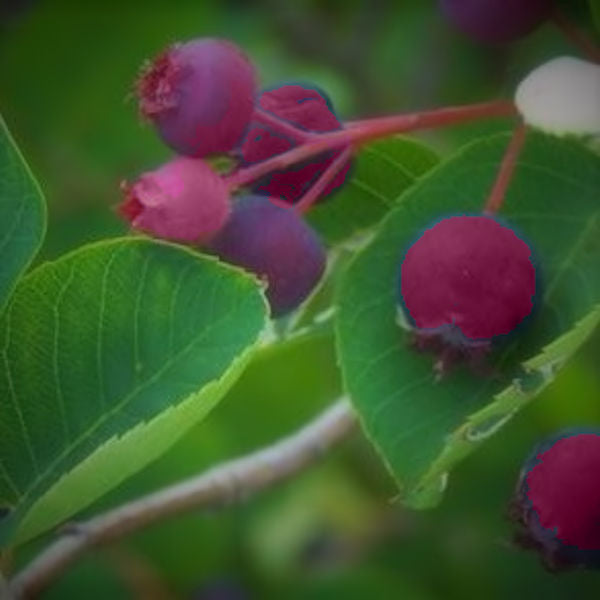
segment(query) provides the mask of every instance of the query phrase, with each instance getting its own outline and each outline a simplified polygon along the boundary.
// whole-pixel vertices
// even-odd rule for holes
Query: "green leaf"
[[[40,247],[45,232],[46,222],[46,207],[41,191],[10,134],[0,115],[0,254],[2,258],[0,265],[0,312],[2,311],[20,276],[30,263]]]
[[[489,435],[496,431],[553,379],[555,373],[588,337],[600,320],[600,202],[600,159],[575,142],[529,133],[501,214],[529,241],[539,262],[538,269],[542,282],[540,306],[528,326],[501,348],[494,357],[500,376],[484,378],[460,368],[440,381],[435,381],[431,356],[416,353],[409,348],[409,332],[398,324],[397,290],[401,256],[419,232],[444,215],[481,211],[509,139],[505,134],[471,144],[420,181],[386,218],[372,243],[356,256],[346,273],[339,290],[337,323],[338,351],[346,385],[368,435],[399,484],[403,502],[415,508],[435,505],[440,499],[449,470]]]
[[[20,543],[61,522],[151,461],[211,410],[244,369],[266,324],[266,304],[255,278],[211,258],[165,243],[134,237],[94,244],[33,270],[18,286],[0,325],[2,344],[0,383],[0,504],[11,510],[0,531],[5,542],[11,534]]]
[[[589,0],[589,4],[593,22],[597,31],[600,32],[600,0]]]
[[[420,177],[435,165],[438,161],[437,155],[425,145],[412,139],[399,137],[391,137],[373,143],[363,148],[356,157],[350,173],[350,178],[337,194],[327,201],[314,207],[308,214],[308,220],[330,244],[338,243],[358,233],[365,231],[380,221],[392,207],[400,195]]]

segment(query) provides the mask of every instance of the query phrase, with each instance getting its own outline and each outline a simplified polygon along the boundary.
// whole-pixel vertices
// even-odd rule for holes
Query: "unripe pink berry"
[[[532,311],[536,285],[536,275],[529,246],[515,234],[513,230],[489,216],[456,216],[444,219],[425,231],[406,253],[401,266],[401,296],[403,304],[417,328],[428,330],[451,327],[456,328],[469,340],[486,340],[509,333]]]
[[[222,178],[202,160],[185,157],[177,157],[155,170],[143,174],[131,184],[124,182],[122,186],[125,198],[118,211],[136,229],[173,241],[202,243],[211,239],[227,220],[230,208],[228,189]]]
[[[143,70],[136,84],[136,90],[141,114],[152,121],[163,140],[178,153],[198,157],[212,153],[229,152],[240,139],[248,125],[253,110],[256,90],[254,67],[237,46],[225,40],[202,38],[182,44],[173,45],[158,56]]]
[[[295,138],[285,129],[277,127],[276,123],[264,124],[256,112],[240,147],[240,153],[243,165],[248,166],[289,150],[298,145],[303,132],[325,132],[341,129],[341,124],[335,115],[327,98],[317,90],[301,84],[287,84],[263,92],[259,99],[259,108],[281,119],[288,125],[296,127],[300,136]],[[301,198],[340,153],[340,150],[326,152],[305,162],[286,169],[271,173],[254,184],[252,188],[257,193],[281,199],[292,205]],[[350,160],[340,170],[321,194],[320,199],[325,198],[344,183],[351,165]]]
[[[600,430],[572,430],[560,434],[538,446],[524,465],[511,505],[511,517],[520,528],[516,539],[521,546],[538,549],[547,567],[554,569],[574,567],[600,568]]]

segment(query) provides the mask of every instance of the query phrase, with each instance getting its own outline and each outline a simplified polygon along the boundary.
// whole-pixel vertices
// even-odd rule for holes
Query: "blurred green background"
[[[5,1],[0,2],[0,109],[45,192],[50,208],[49,231],[39,260],[48,260],[84,243],[125,233],[113,210],[119,200],[118,183],[164,161],[169,154],[148,126],[141,125],[129,93],[140,64],[171,42],[207,35],[231,38],[245,49],[257,64],[264,86],[281,81],[313,81],[328,92],[341,118],[353,118],[507,96],[522,76],[544,59],[574,51],[550,25],[508,48],[482,48],[464,39],[440,19],[433,1],[298,0],[293,2],[226,0],[130,3],[93,0]],[[407,512],[394,504],[395,487],[360,435],[291,483],[223,511],[193,514],[160,524],[84,560],[43,597],[52,598],[121,598],[230,600],[273,598],[413,599],[598,598],[598,573],[574,572],[557,576],[545,572],[535,556],[513,549],[505,510],[522,461],[535,442],[564,425],[600,424],[600,336],[596,335],[546,392],[452,474],[446,500],[437,510],[421,513]],[[92,507],[89,514],[195,472],[215,462],[248,451],[295,429],[341,392],[331,336],[327,333],[262,353],[211,417],[180,441],[166,456]],[[499,125],[491,122],[421,136],[444,154]],[[565,2],[566,9],[585,26],[585,1]],[[20,550],[14,561],[20,565],[48,540],[40,540]]]

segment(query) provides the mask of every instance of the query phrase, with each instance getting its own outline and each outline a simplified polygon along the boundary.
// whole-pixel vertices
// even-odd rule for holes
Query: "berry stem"
[[[452,107],[448,107],[426,111],[370,119],[348,123],[344,129],[325,133],[314,134],[312,139],[292,149],[249,167],[239,169],[227,177],[226,181],[231,190],[235,189],[258,179],[271,172],[283,169],[326,151],[350,145],[355,148],[369,141],[394,134],[452,125],[486,118],[515,116],[517,112],[513,102],[505,100],[497,100],[488,102]]]
[[[551,16],[554,25],[560,30],[562,34],[585,54],[588,58],[597,63],[600,63],[600,47],[581,29],[574,24],[558,7],[554,7]]]
[[[524,143],[526,135],[526,127],[524,123],[520,122],[514,130],[513,134],[502,160],[497,176],[485,206],[484,213],[492,215],[496,213],[502,206],[505,196],[516,166],[516,162]]]
[[[315,137],[313,133],[302,129],[279,117],[261,108],[257,107],[253,115],[253,120],[267,126],[273,126],[278,133],[283,133],[293,138],[295,142],[300,143],[304,142]]]
[[[304,214],[320,196],[328,185],[351,157],[353,153],[353,147],[348,147],[343,150],[319,177],[315,183],[310,188],[300,199],[294,206],[294,210],[300,214]]]

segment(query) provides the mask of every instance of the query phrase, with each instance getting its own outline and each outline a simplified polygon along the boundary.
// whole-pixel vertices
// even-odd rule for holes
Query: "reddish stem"
[[[512,101],[500,100],[481,103],[385,117],[376,118],[349,123],[345,129],[324,133],[314,134],[312,139],[286,152],[274,156],[255,165],[237,170],[226,178],[227,183],[231,189],[235,189],[258,179],[271,172],[281,170],[326,151],[350,145],[355,148],[368,141],[398,133],[458,124],[484,118],[513,116],[518,113]]]
[[[259,107],[256,107],[253,116],[253,120],[265,125],[274,127],[278,133],[282,133],[294,139],[295,143],[301,143],[313,138],[314,134],[308,131],[304,130],[277,116]]]
[[[343,150],[319,177],[315,183],[310,188],[300,199],[294,206],[294,210],[300,214],[305,213],[320,196],[328,185],[351,157],[353,152],[353,148],[349,147]]]
[[[516,166],[516,162],[524,143],[526,135],[526,126],[521,121],[514,130],[512,137],[506,150],[495,181],[485,206],[484,212],[491,215],[495,214],[501,207]]]
[[[600,47],[582,30],[578,27],[558,8],[554,6],[551,16],[552,21],[565,37],[569,40],[585,54],[590,59],[595,62],[600,63]]]

